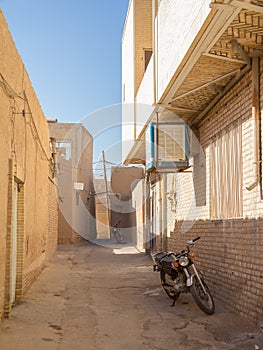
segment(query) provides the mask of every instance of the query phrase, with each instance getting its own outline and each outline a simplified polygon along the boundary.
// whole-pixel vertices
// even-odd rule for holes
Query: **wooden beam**
[[[253,3],[249,0],[233,0],[231,3],[231,5],[233,5],[241,9],[248,9],[248,10],[260,13],[263,13],[263,6],[257,5]]]
[[[246,62],[242,60],[232,58],[220,55],[213,54],[209,53],[203,53],[203,55],[209,57],[222,60],[231,62],[236,63],[242,64],[246,64]]]
[[[201,112],[201,110],[193,109],[186,108],[173,106],[171,105],[166,106],[167,110],[168,108],[184,112],[199,113]],[[162,107],[165,107],[163,104]]]
[[[183,98],[189,95],[211,85],[216,83],[226,78],[236,74],[240,72],[240,69],[237,69],[220,77],[210,81],[204,84],[199,86],[200,87],[195,88],[190,91],[187,92],[172,99],[170,102],[173,102],[181,98]]]
[[[250,70],[251,70],[251,66],[247,65],[241,70],[239,75],[233,78],[224,88],[210,103],[193,121],[191,125],[192,128],[196,127],[199,122],[213,107],[239,80]]]

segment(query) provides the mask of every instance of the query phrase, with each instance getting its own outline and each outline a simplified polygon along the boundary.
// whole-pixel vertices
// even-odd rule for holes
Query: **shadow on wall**
[[[247,219],[197,220],[189,224],[190,230],[185,233],[181,233],[181,226],[186,223],[182,221],[176,222],[174,231],[169,239],[168,247],[170,251],[183,249],[187,240],[200,236],[201,240],[195,245],[194,250],[196,254],[196,260],[198,265],[202,270],[211,290],[215,297],[224,302],[227,307],[243,315],[254,323],[262,324],[262,297],[263,293],[262,274],[262,247],[263,225],[263,218],[255,219]]]

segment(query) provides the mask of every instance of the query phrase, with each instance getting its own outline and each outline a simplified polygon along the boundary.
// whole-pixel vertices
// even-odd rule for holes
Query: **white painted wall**
[[[134,136],[134,71],[134,2],[135,1],[131,0],[128,11],[122,40],[122,105],[122,141],[123,139],[122,148],[122,159],[125,159],[127,155],[133,144]]]
[[[211,0],[162,0],[160,3],[160,7],[155,22],[156,34],[157,68],[157,100],[158,102],[166,88],[180,64],[182,60],[208,15],[211,10],[209,6]]]
[[[145,183],[144,179],[143,179],[138,182],[133,190],[132,195],[132,206],[135,210],[136,216],[136,245],[139,249],[143,248],[144,238],[143,236],[144,232],[144,217],[143,219],[144,211],[144,201],[143,203],[144,198],[143,196],[145,191],[144,186],[145,188]]]
[[[126,21],[123,33],[122,44],[122,103],[129,103],[134,102],[134,2],[135,1],[131,0],[127,14]]]
[[[153,56],[148,65],[142,81],[136,97],[136,138],[137,138],[145,125],[154,109],[153,105],[154,101],[154,84],[153,73],[154,75],[153,68]]]
[[[201,28],[211,10],[209,6],[211,0],[162,0],[159,5],[159,8],[155,23],[156,73],[156,100],[159,101],[165,90],[169,85],[172,78]],[[122,158],[124,161],[134,144],[134,139],[138,137],[149,119],[153,110],[154,96],[154,80],[153,73],[154,67],[153,56],[150,62],[143,78],[136,97],[134,95],[135,81],[134,77],[135,73],[134,26],[134,0],[131,0],[127,16],[123,35],[122,50],[122,87],[123,117],[122,138],[123,142],[122,149]]]

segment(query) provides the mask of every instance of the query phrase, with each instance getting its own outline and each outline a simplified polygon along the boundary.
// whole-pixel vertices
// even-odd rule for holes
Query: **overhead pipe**
[[[251,59],[243,49],[241,45],[240,45],[236,39],[232,39],[230,42],[232,47],[232,49],[234,53],[238,53],[241,57],[244,62],[248,65],[251,66]]]

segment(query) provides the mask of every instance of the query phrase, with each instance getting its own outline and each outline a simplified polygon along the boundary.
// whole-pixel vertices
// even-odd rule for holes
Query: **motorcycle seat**
[[[156,261],[160,262],[166,255],[167,257],[167,253],[163,252],[160,252],[154,255],[155,261]]]

